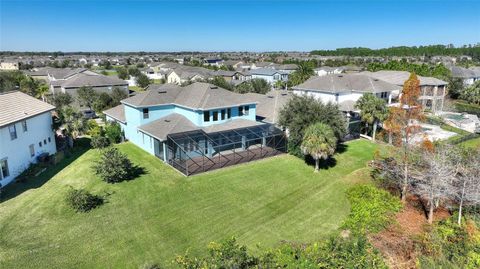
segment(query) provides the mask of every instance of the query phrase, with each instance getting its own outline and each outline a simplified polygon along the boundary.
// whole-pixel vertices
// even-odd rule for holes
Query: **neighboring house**
[[[290,74],[297,70],[298,69],[298,65],[294,64],[282,64],[280,65],[273,65],[272,67],[276,70],[278,70],[288,74]]]
[[[192,82],[204,80],[207,80],[214,77],[215,75],[213,70],[208,69],[200,67],[185,66],[181,66],[171,70],[166,74],[167,83],[171,83],[180,85],[188,82]]]
[[[333,74],[339,74],[344,72],[344,68],[342,67],[336,67],[322,66],[324,67],[315,68],[314,71],[317,76],[321,76]]]
[[[273,66],[275,64],[271,62],[255,62],[257,63],[252,63],[250,66],[250,68],[251,70],[263,68],[268,68]]]
[[[207,83],[197,82],[184,87],[171,84],[151,86],[148,91],[141,92],[134,96],[121,101],[121,105],[105,111],[107,120],[118,122],[123,130],[126,138],[139,147],[151,154],[156,156],[186,175],[194,174],[222,167],[275,155],[286,151],[286,144],[284,133],[270,124],[256,121],[256,100],[250,96],[234,93]]]
[[[56,153],[55,137],[52,127],[52,117],[51,112],[55,107],[23,93],[16,91],[0,93],[0,105],[1,109],[0,118],[0,182],[1,186],[5,186],[33,163],[37,162],[37,157],[42,154],[46,154],[50,155]]]
[[[340,109],[345,112],[357,111],[354,107],[356,101],[366,93],[371,93],[377,96],[377,97],[385,100],[387,104],[391,104],[392,99],[401,88],[399,86],[383,81],[365,75],[351,74],[332,74],[318,77],[313,77],[301,84],[293,87],[293,93],[299,95],[305,95],[312,96],[316,99],[326,102],[333,102],[339,105]]]
[[[457,66],[450,66],[452,77],[462,79],[463,82],[465,86],[469,86],[473,84],[477,81],[480,80],[480,71],[477,71]]]
[[[110,93],[115,87],[125,91],[128,95],[128,82],[113,76],[107,76],[99,74],[84,68],[44,68],[25,73],[34,78],[43,78],[50,84],[50,90],[53,95],[60,93],[69,93],[74,99],[74,105],[79,106],[79,105],[76,99],[78,89],[85,86],[93,88],[97,93],[105,92]]]
[[[17,62],[0,62],[0,70],[19,70],[19,63]]]
[[[288,73],[270,68],[262,68],[258,69],[252,69],[250,72],[252,80],[253,79],[263,79],[265,80],[272,85],[276,83],[275,82],[279,81],[283,81],[284,82],[288,81]]]
[[[233,60],[227,60],[226,62],[225,60],[223,64],[226,66],[230,66],[234,68],[235,69],[240,68],[240,67],[245,65],[243,61]],[[251,66],[246,67],[248,68]]]
[[[224,61],[223,59],[215,58],[206,58],[208,59],[204,59],[203,62],[205,65],[221,67],[222,65],[223,67]]]
[[[422,104],[425,109],[428,109],[435,113],[443,110],[444,102],[445,97],[447,93],[447,85],[448,83],[439,79],[431,77],[425,77],[416,75],[420,82],[420,86],[421,94],[420,99]],[[398,86],[403,87],[404,82],[410,77],[410,73],[406,71],[391,71],[383,70],[385,71],[369,72],[370,71],[361,72],[360,74],[369,76]],[[400,91],[397,93],[400,94]]]
[[[143,73],[150,79],[165,79],[165,72],[159,71],[161,70],[155,71],[155,69],[150,67],[151,68],[147,68],[141,71]]]
[[[213,73],[214,76],[218,76],[222,77],[228,82],[235,80],[238,81],[243,81],[248,79],[248,76],[246,76],[241,72],[236,71],[232,71],[218,70]]]

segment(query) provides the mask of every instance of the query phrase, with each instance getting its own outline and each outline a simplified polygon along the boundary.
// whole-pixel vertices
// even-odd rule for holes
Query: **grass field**
[[[145,168],[147,173],[134,180],[112,185],[103,182],[92,174],[91,166],[99,157],[98,150],[89,150],[62,169],[44,174],[52,178],[43,184],[28,183],[36,188],[19,191],[24,183],[16,183],[7,189],[6,200],[0,203],[0,268],[136,268],[146,262],[157,262],[168,267],[176,254],[183,254],[188,250],[193,255],[202,253],[209,242],[236,235],[240,243],[248,245],[250,249],[271,247],[283,240],[310,242],[335,232],[349,212],[349,205],[345,195],[346,188],[368,174],[364,168],[368,160],[372,158],[376,146],[368,141],[355,141],[347,144],[345,152],[335,155],[336,165],[323,169],[318,173],[313,173],[313,168],[295,157],[284,155],[219,170],[187,178],[130,143],[118,145],[135,163]],[[87,189],[96,194],[108,193],[107,203],[88,213],[76,213],[65,205],[64,196],[69,186]],[[19,193],[12,197],[8,192]]]
[[[463,145],[467,147],[476,148],[480,148],[480,137],[478,138],[477,138],[469,140],[466,141],[461,143],[461,145]]]

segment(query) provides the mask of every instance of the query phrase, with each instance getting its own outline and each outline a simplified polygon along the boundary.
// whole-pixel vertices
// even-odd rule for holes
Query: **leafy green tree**
[[[245,93],[254,92],[254,90],[252,84],[250,82],[246,81],[246,82],[241,83],[234,87],[234,90],[235,92],[244,94]]]
[[[213,78],[214,79],[210,81],[210,83],[224,89],[232,91],[233,89],[232,84],[228,83],[224,78],[220,76],[217,76]]]
[[[72,96],[68,93],[61,93],[61,92],[55,94],[52,99],[52,102],[57,109],[58,110],[60,110],[65,107],[70,105],[73,101],[73,100]]]
[[[72,138],[74,140],[79,136],[83,134],[87,131],[87,121],[80,112],[71,107],[67,106],[62,108],[59,112],[60,121],[64,128],[65,135]],[[72,145],[73,147],[73,140]]]
[[[128,68],[128,74],[131,76],[135,77],[141,74],[140,70],[135,66],[132,66]]]
[[[306,155],[310,155],[315,161],[315,172],[318,172],[319,168],[319,163],[320,159],[325,160],[334,154],[337,143],[337,139],[334,134],[330,126],[323,123],[317,123],[308,127],[305,132],[301,146],[302,151]]]
[[[25,77],[25,75],[20,71],[3,71],[1,72],[0,73],[0,93],[3,92],[9,91],[16,90],[20,89],[20,83]]]
[[[37,90],[40,84],[40,82],[30,77],[24,76],[23,79],[20,80],[20,91],[21,91],[31,96],[36,96],[37,94]]]
[[[291,99],[290,99],[280,112],[279,120],[279,124],[288,129],[288,147],[289,153],[298,157],[303,157],[303,155],[300,147],[306,130],[310,125],[317,123],[323,123],[331,127],[338,141],[341,141],[344,137],[347,131],[347,126],[345,117],[336,104],[332,103],[324,103],[309,96],[301,96],[293,95]]]
[[[93,88],[89,86],[81,86],[77,91],[77,100],[81,106],[87,106],[91,111],[95,101],[96,101],[98,96],[97,95]]]
[[[108,93],[104,92],[100,92],[96,97],[95,101],[94,101],[92,106],[94,111],[99,114],[100,112],[101,114],[104,110],[109,108],[112,107],[113,100],[111,96]]]
[[[118,123],[107,123],[105,127],[105,136],[109,139],[111,143],[120,143],[122,139],[123,134],[120,126]]]
[[[101,158],[93,167],[96,174],[108,183],[117,183],[123,181],[132,179],[134,167],[130,160],[115,147],[111,147],[106,149],[102,154]]]
[[[460,96],[462,99],[474,104],[480,105],[480,81],[476,81],[474,84],[467,87],[465,89],[461,94]]]
[[[129,78],[129,74],[128,70],[124,67],[121,67],[117,69],[117,74],[120,79],[127,80]]]
[[[136,76],[136,81],[137,85],[143,88],[144,88],[148,87],[151,83],[151,81],[145,74],[141,73],[140,74]]]
[[[354,107],[361,110],[360,114],[362,119],[366,125],[366,133],[367,135],[369,125],[373,126],[372,140],[375,141],[376,132],[378,124],[382,122],[387,119],[388,115],[388,109],[384,100],[377,97],[371,93],[365,93],[356,103]]]
[[[449,77],[447,80],[448,82],[448,92],[451,98],[458,99],[463,91],[465,87],[464,86],[463,80],[460,78]]]
[[[125,90],[123,90],[117,87],[114,87],[111,94],[110,95],[112,99],[112,107],[115,106],[119,105],[121,100],[125,99],[129,96],[128,95]]]
[[[266,80],[255,78],[257,79],[252,79],[248,82],[252,85],[253,91],[254,93],[265,94],[271,90],[271,86]]]

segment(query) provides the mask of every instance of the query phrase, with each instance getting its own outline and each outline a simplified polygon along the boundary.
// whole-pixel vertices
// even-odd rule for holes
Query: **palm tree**
[[[86,119],[84,118],[82,114],[75,110],[71,107],[66,107],[59,111],[60,123],[64,126],[65,134],[68,138],[69,144],[71,148],[73,145],[73,141],[79,136],[85,132],[87,127]]]
[[[368,129],[369,125],[373,125],[373,129],[372,140],[375,141],[376,131],[378,124],[383,121],[387,119],[388,115],[388,109],[384,100],[376,97],[373,93],[365,93],[356,103],[354,107],[361,110],[360,114],[362,119],[366,125],[366,134],[368,133]]]
[[[319,160],[322,159],[326,160],[330,156],[335,152],[336,147],[337,143],[337,139],[331,127],[323,123],[317,123],[310,126],[306,129],[304,137],[301,146],[302,151],[306,155],[310,155],[314,158],[315,162],[315,172],[318,172],[319,168]]]
[[[46,101],[45,96],[49,91],[49,89],[48,85],[44,84],[41,84],[37,89],[35,98],[41,98],[44,103]]]

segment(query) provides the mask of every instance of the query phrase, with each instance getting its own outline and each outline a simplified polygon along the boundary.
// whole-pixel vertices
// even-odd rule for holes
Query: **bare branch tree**
[[[480,205],[480,150],[468,149],[457,149],[455,154],[457,158],[456,166],[455,187],[455,197],[459,207],[458,218],[458,224],[461,225],[463,207],[467,205]]]

